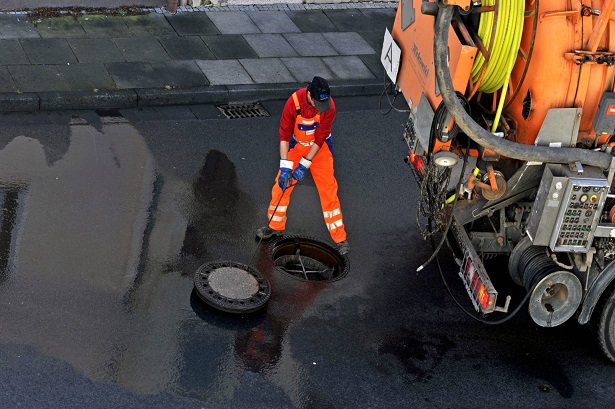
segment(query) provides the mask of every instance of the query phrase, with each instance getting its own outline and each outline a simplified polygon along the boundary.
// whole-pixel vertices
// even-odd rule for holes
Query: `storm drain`
[[[258,117],[269,117],[270,115],[264,108],[260,103],[247,103],[241,104],[237,103],[233,104],[217,105],[217,107],[221,112],[227,119],[253,118]]]
[[[257,270],[247,265],[223,261],[206,263],[197,269],[194,278],[194,284],[199,296],[204,302],[217,309],[231,313],[249,313],[257,311],[265,306],[271,295],[271,288],[267,279]]]
[[[285,236],[270,243],[269,252],[270,257],[274,264],[276,270],[283,273],[304,281],[320,281],[329,282],[339,280],[348,274],[349,266],[347,257],[340,255],[337,249],[326,243],[316,239],[297,236]]]

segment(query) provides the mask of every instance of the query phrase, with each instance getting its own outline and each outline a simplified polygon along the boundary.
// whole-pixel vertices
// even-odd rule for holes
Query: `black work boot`
[[[277,237],[283,235],[284,231],[285,230],[275,230],[269,227],[270,226],[265,226],[260,228],[259,228],[256,233],[256,237],[260,239],[266,240],[271,238],[273,237]]]
[[[350,249],[350,247],[347,241],[344,241],[337,243],[337,247],[338,251],[341,255],[345,255],[349,253]]]

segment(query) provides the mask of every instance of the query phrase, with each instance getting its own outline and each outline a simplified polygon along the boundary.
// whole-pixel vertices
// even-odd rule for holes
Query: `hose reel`
[[[518,243],[513,251],[509,260],[509,273],[515,282],[522,285],[531,293],[529,299],[528,312],[535,323],[543,327],[553,327],[563,323],[573,316],[580,305],[582,298],[582,286],[579,279],[573,273],[564,270],[547,255],[545,247],[532,245],[530,239],[527,237]]]

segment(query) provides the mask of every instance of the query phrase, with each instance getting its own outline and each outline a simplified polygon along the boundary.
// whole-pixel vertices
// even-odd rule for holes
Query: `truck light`
[[[463,280],[467,291],[477,311],[481,311],[483,313],[490,313],[496,310],[495,304],[497,296],[497,292],[491,283],[485,272],[481,272],[477,267],[473,259],[467,253],[459,273],[459,275]]]
[[[423,167],[423,160],[421,156],[415,154],[411,151],[409,151],[409,159],[413,167],[417,173],[420,172]]]
[[[471,280],[471,274],[474,272],[472,268],[472,259],[469,257],[468,257],[465,268],[465,274],[467,278]]]
[[[490,294],[489,294],[485,285],[481,284],[480,290],[478,292],[478,301],[480,304],[483,310],[486,310],[493,306],[494,302],[494,297]]]

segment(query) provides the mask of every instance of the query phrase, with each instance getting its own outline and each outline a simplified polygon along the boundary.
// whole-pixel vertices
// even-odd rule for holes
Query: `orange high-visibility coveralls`
[[[314,143],[320,144],[320,149],[312,159],[312,163],[309,168],[318,191],[325,223],[334,242],[339,243],[346,240],[346,233],[343,221],[340,203],[337,193],[338,185],[334,175],[333,156],[325,140],[330,134],[331,125],[335,116],[335,106],[331,97],[331,109],[327,113],[327,123],[321,125],[321,116],[314,107],[308,104],[306,94],[308,89],[304,88],[294,92],[287,102],[282,116],[280,130],[280,140],[290,141],[291,136],[288,131],[292,129],[292,136],[298,142],[288,153],[288,160],[293,161],[293,169],[297,167],[302,157],[306,156]],[[272,197],[268,211],[269,227],[275,230],[285,230],[287,209],[294,186],[287,188],[284,194],[278,184],[279,170],[272,191]],[[294,115],[295,116],[292,128],[288,125]]]

